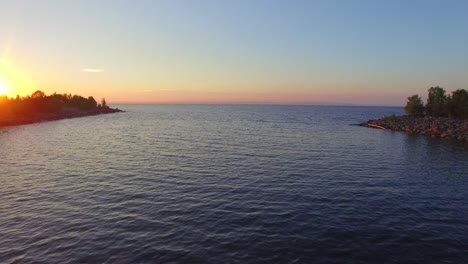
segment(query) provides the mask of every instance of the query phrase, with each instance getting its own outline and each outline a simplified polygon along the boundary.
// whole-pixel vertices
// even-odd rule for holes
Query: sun
[[[8,90],[6,85],[1,79],[0,82],[0,95],[6,95],[8,92]]]

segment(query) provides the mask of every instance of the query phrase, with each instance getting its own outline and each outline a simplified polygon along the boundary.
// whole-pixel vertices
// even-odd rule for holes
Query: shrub
[[[397,115],[393,113],[393,114],[389,116],[385,116],[383,119],[386,121],[390,121],[392,122],[397,121],[398,116]]]
[[[408,97],[408,100],[406,105],[404,109],[406,114],[410,115],[411,116],[422,116],[424,113],[424,106],[421,97],[420,98],[418,94]]]

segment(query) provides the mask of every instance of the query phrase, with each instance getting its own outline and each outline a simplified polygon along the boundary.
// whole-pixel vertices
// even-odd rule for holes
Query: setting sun
[[[1,58],[0,61],[0,95],[14,96],[18,95],[23,96],[29,94],[38,89],[28,74],[23,70],[19,67],[13,63],[11,59]]]
[[[1,79],[0,82],[0,95],[6,95],[8,92],[7,88],[5,84]]]

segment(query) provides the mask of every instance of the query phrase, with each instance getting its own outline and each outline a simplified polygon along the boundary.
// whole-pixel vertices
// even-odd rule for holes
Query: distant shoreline
[[[409,134],[430,136],[433,138],[441,138],[455,141],[468,143],[468,120],[455,119],[444,117],[413,117],[405,115],[401,116],[397,116],[393,115],[393,116],[386,117],[375,120],[370,120],[366,122],[359,124],[361,126],[379,129],[397,131],[403,131]]]
[[[211,103],[197,102],[192,103],[186,102],[113,102],[113,104],[122,105],[182,105],[182,106],[186,105],[190,106],[194,105],[205,106],[311,106],[316,107],[314,106],[325,107],[363,107],[386,108],[401,108],[404,106],[398,105],[375,105],[371,104],[367,105],[363,104],[339,103],[334,104],[332,103],[273,103],[261,102],[255,103],[257,102],[249,103],[228,103],[218,102],[220,103],[215,102]]]
[[[50,95],[46,95],[43,91],[37,90],[36,92],[24,97],[9,98],[6,96],[0,96],[0,127],[15,126],[37,123],[47,121],[51,121],[72,118],[115,113],[124,111],[117,108],[110,108],[103,97],[100,104],[91,96],[87,98],[79,95],[63,94],[54,93]]]
[[[125,112],[117,108],[108,108],[98,108],[87,110],[64,111],[53,113],[36,113],[28,115],[17,115],[5,117],[0,117],[0,128],[5,127],[17,126],[37,123],[51,121],[66,119],[83,117],[92,116],[103,114],[109,114],[121,112]]]

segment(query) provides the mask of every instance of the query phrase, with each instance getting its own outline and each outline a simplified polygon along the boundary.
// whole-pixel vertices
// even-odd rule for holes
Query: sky
[[[281,1],[271,0],[192,0],[147,1],[143,0],[79,0],[0,0],[0,91],[10,96],[25,95],[40,89],[46,93],[69,93],[104,98],[111,103],[228,103],[397,105],[404,105],[408,96],[418,94],[424,97],[431,86],[442,86],[448,91],[468,87],[468,1],[394,0],[390,1],[368,0]]]

